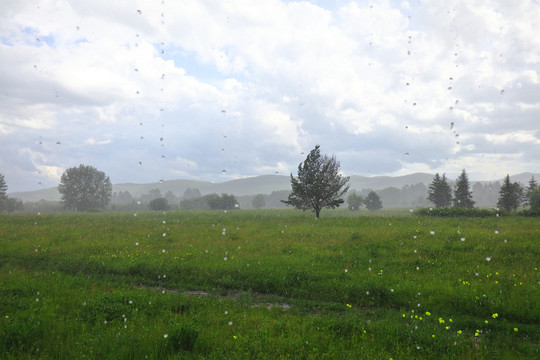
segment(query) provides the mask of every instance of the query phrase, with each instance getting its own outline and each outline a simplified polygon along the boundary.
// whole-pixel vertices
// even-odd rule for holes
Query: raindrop
[[[407,55],[411,55],[411,52],[409,51],[407,51]]]
[[[142,12],[139,8],[139,10],[137,10],[137,12],[140,16],[142,13]]]
[[[226,174],[226,170],[224,168],[222,171],[222,174]]]
[[[486,261],[489,261],[487,262],[491,261],[491,257],[487,256],[489,257],[486,257]]]
[[[461,240],[463,243],[465,241],[465,237],[461,237],[460,241]]]
[[[494,231],[495,234],[499,234],[499,231],[497,230]]]
[[[413,106],[416,106],[418,104],[415,102],[414,101]]]
[[[409,154],[410,153],[406,152],[405,151],[404,156],[409,156]]]
[[[161,178],[159,181],[160,184],[163,184],[164,182],[163,178],[162,180]]]
[[[137,163],[140,165],[142,165],[142,162],[140,161]],[[140,203],[140,202],[139,201],[139,203]]]
[[[80,27],[78,26],[76,26],[76,30],[79,31],[80,29]]]
[[[454,125],[454,122],[451,122],[450,125],[450,129],[453,129]]]
[[[139,71],[138,68],[135,68],[134,71],[137,72]]]
[[[449,85],[448,90],[451,90],[453,88],[450,86]]]
[[[500,92],[502,94],[504,94],[504,90],[505,91],[503,88]]]
[[[165,237],[167,235],[164,231],[164,233],[162,233],[162,236]]]

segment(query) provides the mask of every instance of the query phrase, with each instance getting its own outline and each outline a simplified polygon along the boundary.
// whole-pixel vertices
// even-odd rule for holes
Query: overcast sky
[[[402,175],[417,172],[444,173],[453,180],[464,167],[472,180],[492,180],[523,172],[540,172],[540,4],[537,0],[499,1],[251,1],[247,0],[215,1],[5,0],[0,2],[0,167],[11,192],[57,186],[63,170],[80,164],[91,165],[108,174],[113,183],[131,182],[142,183],[173,179],[194,179],[219,182],[236,178],[267,174],[296,174],[297,166],[317,143],[324,154],[335,154],[345,175]]]

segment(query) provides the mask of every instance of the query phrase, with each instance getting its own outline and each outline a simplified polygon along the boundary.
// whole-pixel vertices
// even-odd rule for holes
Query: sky
[[[176,179],[190,179],[218,182],[251,176],[275,174],[290,175],[318,143],[323,154],[336,155],[344,175],[404,175],[417,172],[444,173],[452,180],[465,168],[471,180],[494,180],[522,172],[540,172],[540,4],[539,0],[499,1],[488,0],[438,1],[355,1],[143,0],[34,0],[30,1],[6,0],[0,2],[0,168],[10,192],[34,190],[57,186],[65,169],[83,164],[93,166],[108,175],[113,183],[144,183]]]

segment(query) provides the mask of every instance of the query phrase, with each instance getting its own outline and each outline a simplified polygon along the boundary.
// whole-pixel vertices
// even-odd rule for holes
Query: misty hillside
[[[135,197],[145,194],[152,189],[159,189],[162,194],[171,191],[177,196],[181,197],[188,188],[198,188],[202,195],[213,193],[226,193],[238,196],[246,196],[258,194],[269,194],[275,191],[290,190],[290,177],[282,175],[265,175],[233,180],[219,183],[191,180],[171,180],[162,182],[142,184],[125,183],[113,185],[113,192],[128,191]],[[403,187],[421,183],[427,186],[431,183],[434,175],[425,173],[416,173],[408,175],[394,177],[386,176],[378,176],[370,177],[354,175],[350,177],[350,189],[360,191],[366,189],[380,190],[393,187],[399,189]],[[8,196],[26,201],[38,201],[42,199],[50,201],[60,201],[60,195],[55,187],[39,190],[26,192],[10,193]],[[519,182],[526,185],[533,175],[540,181],[540,174],[523,173],[511,176],[511,180]],[[480,183],[497,182],[502,183],[503,179],[489,181],[480,181]],[[472,186],[478,182],[470,182]]]

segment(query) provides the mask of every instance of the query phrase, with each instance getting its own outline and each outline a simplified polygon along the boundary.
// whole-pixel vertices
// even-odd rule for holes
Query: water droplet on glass
[[[162,180],[161,178],[159,181],[160,184],[163,184],[164,182],[163,178]]]
[[[139,10],[137,10],[137,12],[140,16],[142,13],[142,12],[139,8]]]
[[[76,26],[76,30],[79,31],[80,29],[80,27],[78,26]]]

